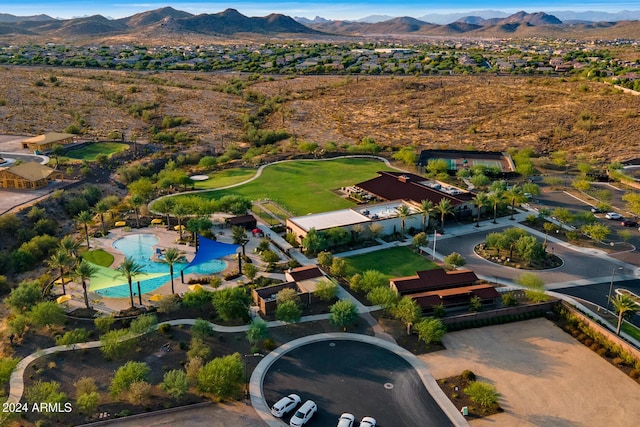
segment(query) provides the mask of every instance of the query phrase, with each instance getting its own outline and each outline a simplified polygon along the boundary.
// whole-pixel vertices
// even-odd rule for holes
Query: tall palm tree
[[[430,217],[433,212],[434,208],[434,203],[430,200],[421,200],[420,205],[420,212],[422,216],[422,231],[426,230],[427,223],[427,219]]]
[[[403,239],[405,234],[405,224],[406,218],[410,215],[411,211],[410,211],[409,207],[404,204],[402,204],[396,209],[399,217],[401,221],[401,239]]]
[[[182,204],[177,204],[173,207],[172,212],[173,214],[176,218],[178,223],[179,233],[179,239],[182,240],[183,229],[182,224],[182,220],[188,215],[188,211],[186,207]]]
[[[627,295],[623,294],[618,294],[613,298],[611,299],[612,305],[613,303],[614,310],[618,315],[618,321],[617,325],[616,334],[619,335],[621,329],[623,317],[624,317],[626,313],[634,311],[640,309],[640,305],[633,299]]]
[[[134,208],[134,210],[136,217],[136,222],[137,228],[140,228],[140,207],[144,205],[145,203],[144,197],[138,194],[134,194],[130,199],[129,201],[130,205]]]
[[[477,217],[476,227],[479,227],[482,208],[483,207],[488,204],[489,201],[486,193],[482,192],[478,192],[473,198],[472,201],[476,206],[478,210]]]
[[[93,218],[92,214],[88,211],[84,210],[85,211],[82,211],[77,215],[76,220],[84,226],[84,229],[87,243],[87,247],[89,250],[90,246],[88,225],[92,222]]]
[[[59,241],[58,248],[73,257],[77,258],[79,250],[79,244],[71,235],[66,235]]]
[[[442,229],[444,230],[444,222],[445,216],[453,213],[453,207],[451,204],[450,200],[446,198],[442,198],[439,203],[434,206],[434,210],[440,214],[440,220]]]
[[[71,267],[74,261],[74,260],[71,254],[59,248],[56,252],[51,255],[48,261],[49,268],[55,269],[59,269],[61,283],[64,295],[66,295],[65,279],[64,277],[65,269]]]
[[[175,293],[174,286],[174,276],[173,278],[174,270],[174,264],[184,259],[184,257],[177,248],[167,248],[164,253],[164,260],[168,265],[170,270],[171,282],[171,290],[173,295]]]
[[[97,270],[96,268],[86,261],[83,260],[78,264],[73,272],[74,277],[81,281],[81,284],[83,288],[84,298],[85,304],[88,310],[91,308],[89,304],[86,281],[96,274]]]
[[[496,189],[488,195],[488,199],[491,204],[492,204],[493,208],[493,224],[497,223],[496,218],[497,220],[497,211],[498,207],[504,200],[504,194],[503,190],[499,189]]]
[[[523,193],[521,187],[515,185],[509,189],[505,191],[504,196],[509,202],[511,207],[511,215],[510,219],[514,221],[514,215],[515,207],[516,203],[523,202],[525,198]]]
[[[126,278],[129,286],[131,307],[132,309],[134,306],[133,292],[132,283],[132,278],[141,273],[142,273],[143,266],[137,262],[132,258],[126,257],[122,263],[118,267],[119,275]]]
[[[95,212],[100,216],[101,227],[102,229],[102,234],[105,235],[107,234],[106,230],[106,226],[104,216],[104,214],[110,211],[108,204],[105,201],[101,200],[99,201],[98,201],[94,207]]]

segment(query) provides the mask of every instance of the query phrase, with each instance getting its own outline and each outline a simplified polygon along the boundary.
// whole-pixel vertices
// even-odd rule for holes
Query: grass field
[[[254,200],[263,199],[271,199],[295,215],[322,212],[355,206],[352,202],[341,197],[331,191],[341,187],[351,185],[375,177],[378,170],[390,170],[385,164],[378,160],[361,158],[349,158],[325,161],[299,161],[280,163],[266,167],[259,178],[247,184],[229,189],[202,193],[201,197],[217,198],[230,194],[238,194]]]
[[[82,258],[94,264],[99,265],[105,267],[109,267],[113,263],[114,259],[113,255],[101,249],[86,251],[82,253]]]
[[[103,154],[108,156],[125,150],[129,148],[128,144],[109,142],[101,142],[103,143],[98,143],[86,145],[77,149],[69,150],[62,158],[73,160],[90,161],[94,161],[99,154]]]
[[[396,247],[346,258],[347,264],[347,277],[357,273],[361,273],[367,270],[376,270],[384,274],[389,278],[409,276],[413,275],[418,271],[439,268],[439,266],[433,262],[414,252],[410,248],[404,247]]]
[[[219,171],[209,175],[209,179],[205,181],[199,181],[195,182],[195,189],[213,189],[235,184],[245,181],[255,175],[256,169],[234,168]]]

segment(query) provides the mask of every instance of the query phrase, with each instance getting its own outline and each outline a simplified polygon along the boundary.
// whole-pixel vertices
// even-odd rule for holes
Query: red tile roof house
[[[390,280],[390,286],[401,296],[407,295],[415,300],[421,308],[424,314],[430,314],[436,305],[443,304],[446,311],[459,311],[468,309],[471,296],[479,296],[484,307],[495,307],[500,299],[500,295],[492,285],[479,283],[479,279],[472,270],[459,270],[447,271],[442,269],[420,271],[414,276],[395,278]]]

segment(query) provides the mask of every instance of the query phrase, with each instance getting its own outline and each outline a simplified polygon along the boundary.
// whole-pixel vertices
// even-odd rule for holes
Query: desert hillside
[[[405,146],[490,149],[499,150],[511,147],[531,147],[540,152],[567,150],[609,160],[623,160],[638,152],[640,128],[639,97],[623,93],[606,84],[556,77],[468,76],[404,77],[308,76],[299,77],[240,75],[236,73],[131,72],[51,68],[8,67],[0,69],[0,133],[32,135],[47,131],[63,131],[68,125],[79,124],[86,136],[105,137],[110,131],[118,130],[141,139],[149,138],[151,126],[159,126],[163,117],[183,117],[188,121],[174,130],[193,136],[198,145],[216,146],[237,143],[242,146],[245,133],[243,118],[258,111],[272,99],[278,99],[277,107],[263,118],[262,129],[286,129],[293,138],[280,144],[286,148],[301,142],[351,144],[369,136],[382,146]],[[134,114],[135,106],[154,106],[146,117]]]

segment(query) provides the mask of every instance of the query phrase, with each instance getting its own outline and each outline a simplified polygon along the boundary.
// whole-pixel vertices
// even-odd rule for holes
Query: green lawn
[[[322,212],[355,206],[352,202],[340,197],[332,191],[341,187],[351,185],[377,176],[376,171],[383,170],[391,170],[379,160],[359,158],[349,158],[324,161],[300,161],[279,163],[266,167],[259,178],[245,185],[225,190],[216,190],[201,194],[202,197],[217,198],[230,194],[238,194],[254,200],[268,198],[275,201],[295,215],[304,215],[310,213]]]
[[[209,174],[209,179],[205,181],[199,181],[195,182],[195,189],[213,189],[235,184],[245,181],[255,175],[256,169],[234,168],[232,169],[228,169]]]
[[[77,149],[70,150],[60,159],[65,159],[87,161],[94,161],[97,155],[102,154],[109,156],[113,154],[121,152],[129,148],[128,144],[109,142],[103,142],[99,143],[89,144]]]
[[[83,259],[94,264],[99,265],[105,267],[109,267],[113,263],[114,259],[113,255],[101,249],[97,249],[99,250],[86,251],[82,253]]]
[[[357,273],[361,273],[367,270],[376,270],[384,274],[389,278],[400,277],[415,275],[417,271],[440,268],[437,264],[414,252],[406,246],[391,248],[351,257],[345,258],[348,264],[347,271],[347,277]]]

